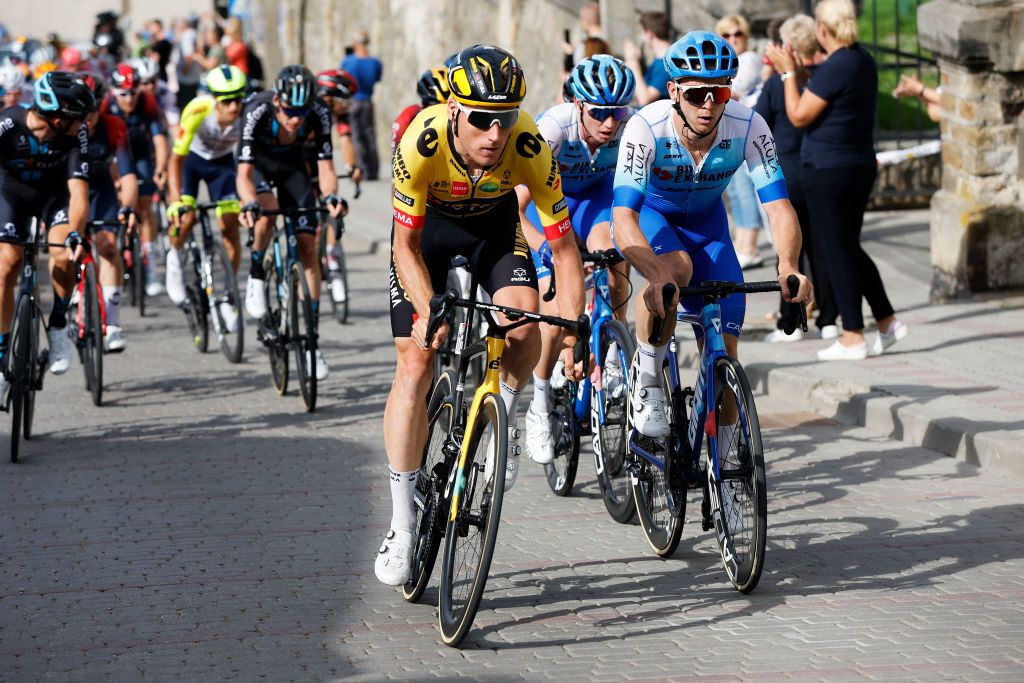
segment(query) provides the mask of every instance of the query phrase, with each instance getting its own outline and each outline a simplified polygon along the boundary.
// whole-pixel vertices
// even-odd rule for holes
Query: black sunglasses
[[[616,121],[620,121],[627,117],[629,112],[628,107],[590,107],[585,109],[589,116],[596,121],[603,122],[609,118],[611,118]]]
[[[309,113],[311,111],[310,108],[300,108],[282,107],[282,111],[286,117],[293,118],[305,118]]]
[[[518,108],[505,111],[486,111],[469,109],[459,105],[459,109],[466,114],[469,123],[480,130],[489,130],[496,122],[500,128],[507,129],[513,127],[518,120],[519,112]]]

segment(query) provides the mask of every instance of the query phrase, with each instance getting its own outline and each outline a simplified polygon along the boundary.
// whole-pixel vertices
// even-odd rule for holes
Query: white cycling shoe
[[[506,472],[504,486],[506,493],[514,486],[518,475],[521,449],[519,445],[520,431],[517,427],[508,427],[508,450],[506,462]],[[489,436],[485,447],[486,459],[484,476],[486,481],[491,481],[495,459],[495,451],[493,438]]]
[[[178,250],[172,249],[167,252],[165,271],[165,281],[166,291],[169,298],[175,305],[180,306],[185,300],[187,296],[184,282],[182,264],[182,253]],[[151,284],[159,284],[154,282]]]
[[[526,414],[526,453],[535,462],[542,465],[552,463],[555,457],[551,421],[549,415],[534,412],[532,402]]]
[[[70,367],[72,358],[72,342],[69,336],[67,327],[59,329],[51,329],[47,331],[47,335],[49,347],[49,359],[50,363],[49,368],[51,373],[58,375],[65,373]]]
[[[266,293],[264,288],[265,280],[255,278],[250,275],[247,282],[245,300],[245,308],[248,315],[257,320],[263,318],[267,313]]]
[[[109,353],[117,353],[125,350],[127,345],[123,330],[120,326],[114,325],[108,325],[106,331],[104,338],[104,350]]]
[[[329,268],[328,274],[329,284],[329,288],[332,299],[335,303],[344,303],[347,297],[344,280],[341,275],[340,269],[334,268]]]
[[[222,301],[219,305],[220,314],[227,332],[232,334],[237,332],[239,327],[238,322],[239,320],[238,309],[228,301]]]
[[[410,574],[414,539],[412,531],[391,529],[387,533],[378,551],[375,561],[375,574],[379,581],[390,586],[401,586],[408,582]]]
[[[309,352],[307,352],[307,362],[310,367],[315,367],[316,380],[320,381],[325,380],[329,375],[329,368],[320,349],[316,349],[313,353],[313,357],[309,357]]]
[[[653,438],[667,438],[671,432],[671,425],[665,413],[666,403],[662,387],[640,387],[635,385],[631,388],[629,406],[631,423],[640,434]]]

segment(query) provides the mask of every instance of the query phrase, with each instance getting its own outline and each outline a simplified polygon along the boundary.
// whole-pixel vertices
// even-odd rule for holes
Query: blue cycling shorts
[[[596,183],[575,196],[565,195],[568,210],[574,231],[585,244],[593,226],[598,224],[611,221],[611,210],[614,175],[609,173],[607,179]],[[551,273],[550,265],[544,263],[538,253],[531,250],[538,279],[550,277]],[[539,216],[535,204],[531,202],[526,211],[526,216],[537,231],[542,232]]]
[[[689,222],[683,228],[678,217],[668,217],[645,204],[642,208],[639,217],[640,228],[656,254],[684,251],[689,255],[694,267],[690,285],[697,286],[707,280],[743,282],[742,270],[730,237],[728,219],[723,203],[719,202],[709,215],[695,222]],[[724,298],[720,302],[724,327],[723,332],[740,336],[745,314],[745,295],[737,293]],[[687,313],[699,315],[703,304],[701,297],[687,297],[681,301]],[[613,228],[612,239],[618,249]]]
[[[182,185],[182,195],[198,198],[200,181],[206,182],[211,201],[219,201],[237,199],[235,166],[233,155],[227,154],[209,161],[191,151],[186,158],[184,166]]]

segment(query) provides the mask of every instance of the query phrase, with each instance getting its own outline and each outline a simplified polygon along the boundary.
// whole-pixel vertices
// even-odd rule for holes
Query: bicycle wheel
[[[209,279],[209,287],[207,291],[208,315],[218,335],[222,353],[230,363],[239,363],[242,358],[244,346],[244,317],[240,308],[241,299],[234,270],[222,243],[214,240],[212,252],[207,254],[210,271],[207,275]]]
[[[207,313],[207,300],[206,293],[197,282],[186,285],[186,301],[183,308],[186,316],[193,345],[198,352],[204,353],[208,350],[209,342],[209,321]]]
[[[678,514],[673,514],[674,502],[666,484],[665,471],[643,458],[637,458],[638,472],[632,480],[633,496],[636,502],[636,508],[645,537],[656,554],[662,557],[670,557],[678,547],[683,527],[685,500],[681,503]],[[663,386],[666,396],[671,396],[668,365],[663,366]],[[662,442],[665,447],[671,447],[670,438]],[[672,457],[663,449],[661,455],[666,458]],[[677,426],[673,424],[673,433]]]
[[[317,394],[316,361],[317,340],[316,321],[313,315],[310,295],[307,281],[301,264],[295,262],[289,272],[289,337],[295,353],[297,377],[301,396],[308,412],[315,412]]]
[[[29,311],[29,323],[27,329],[29,333],[29,348],[27,372],[27,387],[24,394],[23,407],[23,436],[25,440],[31,439],[35,404],[37,391],[41,388],[46,366],[46,358],[41,357],[39,348],[41,331],[41,323],[38,311],[31,300],[26,300],[25,304]]]
[[[264,264],[266,275],[265,294],[267,302],[267,315],[260,324],[266,326],[264,334],[273,335],[266,343],[270,362],[272,383],[278,395],[284,395],[287,389],[289,372],[287,329],[284,323],[285,309],[287,293],[286,286],[272,260],[268,259]]]
[[[332,283],[331,287],[339,287],[341,294],[341,301],[336,303],[334,310],[335,317],[338,322],[342,324],[347,322],[349,314],[349,291],[347,275],[347,267],[342,243],[339,234],[335,246],[336,250],[335,255],[339,271],[337,281]],[[332,292],[332,303],[334,303],[334,292]]]
[[[101,314],[95,264],[86,262],[84,269],[84,285],[81,297],[80,308],[83,312],[82,323],[84,334],[83,344],[87,383],[94,405],[102,406],[103,378],[103,323]]]
[[[455,406],[451,399],[455,373],[449,369],[440,377],[435,385],[428,404],[427,413],[429,417],[428,439],[424,451],[423,462],[419,471],[414,493],[417,537],[415,541],[410,579],[403,588],[403,598],[410,602],[417,602],[428,585],[440,544],[444,524],[442,496],[447,477],[447,464],[446,450],[457,448],[449,437],[455,414]]]
[[[131,261],[130,272],[132,304],[138,307],[139,317],[145,317],[146,279],[145,258],[141,246],[141,237],[136,233],[131,239]]]
[[[507,453],[507,419],[503,402],[497,394],[488,394],[481,404],[471,433],[467,435],[467,455],[455,477],[449,517],[446,529],[439,604],[439,619],[443,642],[450,646],[457,646],[468,632],[475,617],[485,585],[496,541],[504,491]],[[488,468],[488,460],[494,465]]]
[[[9,395],[9,409],[12,419],[10,456],[12,464],[18,462],[20,443],[24,419],[25,400],[29,387],[30,324],[31,304],[27,297],[19,297],[11,335],[10,352],[8,359],[7,375],[10,382]]]
[[[635,350],[634,338],[620,321],[612,320],[602,326],[599,346],[601,359],[603,397],[598,395],[596,383],[592,387],[591,415],[592,441],[598,482],[607,511],[614,520],[623,524],[631,522],[636,513],[633,491],[625,464],[628,449],[627,404],[629,393],[627,375]],[[608,350],[613,348],[618,361],[619,377],[612,378],[607,368]],[[604,421],[600,420],[599,403],[603,403]]]
[[[552,390],[552,404],[551,419],[555,458],[551,463],[543,465],[549,488],[558,496],[564,497],[570,494],[577,473],[580,444],[580,436],[577,424],[574,399],[578,385],[572,382],[568,382],[560,388]]]
[[[747,594],[756,587],[763,569],[767,526],[767,494],[763,447],[756,408],[748,380],[742,367],[735,359],[724,357],[715,363],[716,383],[715,408],[719,476],[716,480],[713,466],[708,466],[708,490],[712,496],[711,507],[724,567],[735,588]],[[736,421],[730,425],[724,424],[731,414]]]

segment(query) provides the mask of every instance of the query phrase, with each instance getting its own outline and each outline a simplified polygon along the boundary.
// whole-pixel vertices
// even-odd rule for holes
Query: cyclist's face
[[[459,109],[454,99],[450,99],[448,104],[450,120],[454,123],[457,118],[457,138],[459,142],[459,152],[465,156],[467,161],[473,164],[486,167],[492,165],[498,161],[508,141],[514,127],[503,128],[495,123],[485,130],[476,127],[469,122],[466,114]]]
[[[92,134],[96,127],[100,118],[101,114],[99,108],[88,115],[86,121],[90,135]]]
[[[699,135],[709,134],[716,126],[726,106],[727,100],[720,103],[715,102],[715,96],[706,97],[698,104],[693,104],[683,95],[686,89],[694,86],[729,85],[729,79],[724,77],[715,79],[684,79],[677,83],[672,81],[668,83],[669,94],[670,98],[676,101],[685,115],[688,122]]]
[[[232,123],[238,119],[242,110],[242,97],[228,100],[218,100],[216,104],[217,119],[219,123],[223,124]]]
[[[127,113],[131,113],[135,108],[137,103],[138,89],[133,90],[115,90],[114,92],[118,105]]]
[[[8,92],[3,95],[3,104],[4,108],[12,107],[19,103],[20,97],[20,92]]]
[[[286,107],[280,102],[279,98],[275,97],[275,103],[277,106],[277,118],[280,125],[288,132],[293,134],[297,132],[308,114],[308,110],[302,110]]]
[[[580,116],[587,131],[598,144],[602,145],[611,141],[624,121],[628,109],[624,107],[611,109],[607,108],[594,108],[590,105],[577,99],[577,106],[580,111]],[[599,116],[606,116],[599,122],[591,112],[595,113]]]

